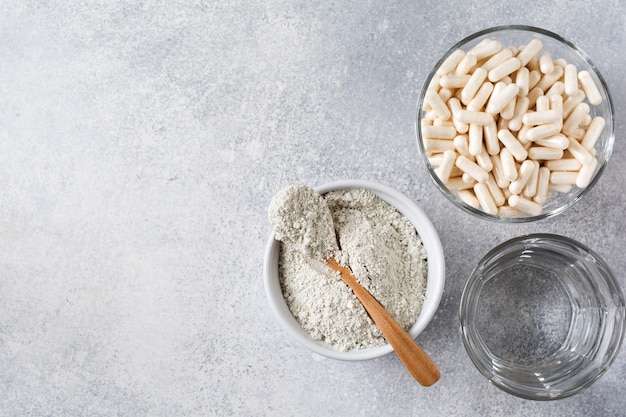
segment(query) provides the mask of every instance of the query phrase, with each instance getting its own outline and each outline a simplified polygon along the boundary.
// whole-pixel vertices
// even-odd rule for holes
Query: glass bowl
[[[551,234],[534,234],[514,238],[494,248],[476,266],[463,290],[460,307],[462,341],[471,360],[481,373],[502,390],[519,397],[536,400],[553,400],[573,395],[593,383],[608,369],[620,349],[625,329],[625,306],[623,292],[605,262],[594,251],[571,239]]]
[[[396,190],[378,183],[360,180],[341,180],[315,187],[316,191],[322,194],[336,190],[360,188],[369,190],[394,207],[414,225],[426,251],[428,264],[425,296],[420,313],[415,322],[408,331],[411,337],[416,338],[426,327],[433,317],[439,305],[443,292],[445,280],[445,263],[443,249],[437,232],[426,214],[413,200]],[[305,331],[291,313],[282,293],[279,272],[279,258],[281,247],[281,242],[275,239],[275,234],[271,233],[266,247],[264,267],[264,279],[266,293],[272,310],[281,325],[290,335],[295,340],[311,351],[329,358],[348,361],[370,360],[393,352],[393,348],[388,343],[381,346],[346,351],[342,351],[323,341],[316,340]]]
[[[539,28],[515,25],[495,27],[478,32],[462,40],[448,50],[436,64],[426,79],[417,103],[416,128],[417,144],[423,160],[435,184],[446,197],[458,207],[481,218],[502,222],[528,222],[542,219],[561,213],[584,196],[598,180],[610,157],[614,144],[613,106],[605,80],[586,54],[572,43],[553,33]],[[479,92],[472,96],[476,84],[458,77],[444,75],[464,74],[467,68],[462,60],[453,70],[446,69],[454,57],[464,55],[464,59],[471,64],[470,55],[480,57],[486,53],[488,41],[497,41],[503,50],[510,47],[511,56],[521,58],[519,65],[523,67],[525,46],[533,43],[535,39],[541,41],[542,49],[526,65],[531,81],[525,82],[526,75],[519,75],[519,89],[515,98],[516,104],[522,102],[521,98],[528,90],[529,108],[533,112],[540,101],[539,110],[547,108],[545,98],[535,101],[536,94],[527,86],[543,86],[544,96],[561,95],[564,102],[580,93],[573,93],[572,76],[567,77],[569,87],[565,87],[565,74],[558,78],[559,72],[572,74],[571,69],[566,72],[566,64],[573,64],[580,75],[584,71],[593,81],[601,101],[598,105],[595,93],[589,89],[594,105],[586,96],[582,102],[589,106],[589,115],[585,123],[596,117],[604,118],[604,125],[598,136],[590,133],[597,130],[572,121],[566,128],[566,122],[561,122],[563,138],[552,142],[552,146],[560,147],[567,146],[563,158],[571,160],[578,147],[569,143],[567,137],[571,136],[583,144],[582,136],[588,129],[590,138],[584,144],[595,160],[576,154],[587,165],[580,177],[580,186],[572,185],[575,167],[556,164],[540,158],[556,158],[542,152],[528,151],[529,146],[545,148],[545,143],[539,139],[543,136],[537,129],[532,135],[526,133],[539,121],[527,120],[528,125],[510,119],[514,107],[504,108],[498,113],[499,103],[506,94],[497,93],[499,98],[490,109],[489,103],[501,81],[505,85],[518,83],[518,72],[513,72],[498,81],[498,77],[507,71],[491,75],[495,64],[489,63],[490,57],[478,59],[477,64],[466,74],[479,81],[486,71],[484,80],[492,84],[492,90],[485,85],[486,101],[481,108],[479,99],[470,105],[469,98],[479,96]],[[550,165],[551,172],[564,170],[551,177],[550,193],[547,198],[529,192],[525,189],[518,196],[525,198],[510,197],[511,192],[505,178],[498,182],[497,168],[489,168],[489,161],[483,165],[479,163],[480,136],[483,136],[482,159],[486,156],[493,164],[493,154],[505,162],[505,158],[500,151],[505,148],[510,151],[513,147],[498,137],[501,129],[508,129],[527,152],[526,158],[537,160],[536,169]],[[494,176],[486,182],[482,173],[478,180],[467,173],[464,183],[460,174],[468,170],[458,170],[459,156],[468,152],[467,143],[473,141],[474,145],[468,157]],[[440,177],[438,167],[442,162],[443,152],[446,148],[454,150],[457,155],[447,157],[456,163],[446,182],[446,168]],[[469,110],[495,114],[492,121],[488,119],[477,119],[465,111],[462,118],[458,110]],[[432,103],[438,100],[432,91],[438,91],[441,102],[453,116],[445,120],[445,110]],[[550,58],[546,60],[545,75],[540,68],[540,56],[546,51]],[[520,173],[524,154],[512,152]],[[533,70],[547,80],[534,85]],[[561,85],[550,91],[550,73]],[[461,140],[456,147],[452,145],[458,135],[465,136],[465,150]],[[457,97],[459,105],[453,104],[451,109],[447,96]],[[570,115],[571,106],[564,104],[566,117]],[[549,110],[558,110],[558,104],[549,103]],[[504,196],[498,196],[499,192],[490,187],[495,183]],[[582,81],[578,81],[577,90],[585,91]],[[445,129],[433,129],[429,125],[444,125]],[[472,123],[463,124],[469,116]],[[490,196],[496,203],[495,209],[490,200]],[[580,98],[572,98],[572,102],[579,102]],[[431,140],[443,135],[445,139]],[[476,187],[471,183],[484,183]],[[498,144],[487,146],[487,142]],[[480,67],[482,74],[475,70]],[[449,129],[451,124],[455,131]]]

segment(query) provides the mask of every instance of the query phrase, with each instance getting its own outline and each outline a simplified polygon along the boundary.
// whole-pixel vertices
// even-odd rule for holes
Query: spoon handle
[[[415,380],[424,386],[430,386],[440,379],[440,372],[437,366],[427,354],[417,343],[390,315],[384,308],[360,283],[348,268],[342,266],[332,257],[325,263],[332,269],[340,272],[342,280],[349,286],[360,301],[372,319],[379,328],[398,356]]]

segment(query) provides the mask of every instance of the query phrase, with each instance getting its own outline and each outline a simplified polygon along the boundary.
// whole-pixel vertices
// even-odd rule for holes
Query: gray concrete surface
[[[563,401],[541,403],[517,399],[490,385],[472,366],[459,340],[458,308],[462,287],[474,264],[493,246],[517,235],[542,231],[576,238],[602,255],[626,287],[625,157],[624,136],[626,109],[624,1],[594,2],[315,1],[6,1],[0,6],[0,364],[0,416],[411,416],[624,416],[626,352],[621,352],[607,374],[587,390]],[[479,29],[509,23],[537,25],[571,39],[592,57],[609,84],[616,110],[614,155],[602,179],[582,201],[556,218],[526,225],[503,225],[477,220],[455,208],[438,192],[418,158],[413,127],[416,99],[430,68],[448,47]],[[367,362],[349,363],[320,358],[294,343],[273,318],[263,290],[263,254],[270,231],[265,210],[271,197],[282,186],[297,182],[313,186],[347,177],[377,181],[403,191],[423,207],[440,233],[447,260],[447,282],[439,312],[418,340],[440,366],[443,378],[428,390],[415,383],[394,355]]]

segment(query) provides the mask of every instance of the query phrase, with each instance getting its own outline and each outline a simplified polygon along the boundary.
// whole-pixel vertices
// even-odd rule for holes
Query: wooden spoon
[[[352,273],[350,269],[339,264],[334,257],[325,262],[328,267],[339,272],[343,281],[349,286],[360,301],[372,319],[382,332],[386,339],[391,345],[399,358],[417,382],[424,386],[431,386],[440,379],[440,372],[437,366],[427,354],[417,343],[391,316],[384,308],[360,283]]]

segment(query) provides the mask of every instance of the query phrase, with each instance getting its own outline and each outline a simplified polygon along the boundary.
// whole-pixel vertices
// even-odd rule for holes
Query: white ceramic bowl
[[[425,299],[419,316],[408,332],[415,339],[425,328],[434,316],[440,302],[444,288],[445,276],[445,266],[443,250],[438,234],[431,222],[422,209],[412,200],[405,195],[389,187],[373,182],[358,180],[342,180],[315,187],[316,191],[322,194],[335,190],[361,188],[370,190],[382,199],[393,206],[413,223],[427,253],[428,269]],[[330,358],[351,361],[372,359],[388,354],[393,351],[392,345],[387,344],[373,348],[360,349],[343,352],[322,341],[315,340],[303,329],[291,313],[283,296],[280,284],[278,263],[280,250],[280,243],[272,232],[266,247],[264,270],[265,288],[272,310],[282,326],[295,340],[313,352]]]

